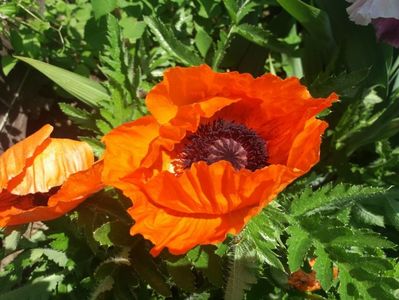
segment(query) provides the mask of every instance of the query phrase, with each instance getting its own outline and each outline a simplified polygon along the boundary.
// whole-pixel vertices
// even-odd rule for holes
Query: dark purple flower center
[[[200,125],[195,133],[187,135],[180,145],[180,149],[174,164],[177,169],[183,169],[190,168],[193,163],[200,161],[204,161],[211,164],[221,160],[229,161],[237,170],[244,168],[248,169],[252,171],[262,168],[268,165],[267,160],[267,153],[265,140],[253,130],[242,124],[239,124],[229,121],[219,119],[212,122]]]

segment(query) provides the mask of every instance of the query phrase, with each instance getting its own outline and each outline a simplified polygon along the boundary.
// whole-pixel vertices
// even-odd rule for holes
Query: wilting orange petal
[[[0,211],[0,227],[22,224],[32,222],[49,220],[57,218],[65,214],[77,206],[92,194],[100,190],[103,186],[101,179],[101,174],[103,167],[103,162],[101,161],[95,164],[90,168],[76,173],[70,176],[55,195],[51,196],[47,206],[36,206],[27,210],[19,208],[13,207],[3,211]]]
[[[20,182],[11,191],[12,194],[19,195],[31,194],[39,192],[43,193],[48,192],[52,187],[61,186],[70,175],[82,170],[89,168],[94,163],[94,157],[91,148],[87,143],[68,139],[57,139],[51,138],[48,145],[39,154],[35,156],[32,164],[26,168]]]
[[[0,190],[8,188],[12,188],[9,183],[12,180],[24,172],[25,168],[29,166],[33,162],[33,158],[41,152],[41,147],[45,146],[46,142],[48,139],[53,129],[53,127],[47,124],[39,130],[33,134],[18,143],[14,145],[3,153],[0,157]]]

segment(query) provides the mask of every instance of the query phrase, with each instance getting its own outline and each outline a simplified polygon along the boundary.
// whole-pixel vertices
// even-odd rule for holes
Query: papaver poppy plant
[[[237,234],[251,217],[255,215],[293,180],[307,172],[319,159],[321,136],[328,124],[314,117],[338,98],[334,93],[327,98],[313,99],[305,87],[295,78],[282,79],[270,74],[255,78],[248,74],[240,74],[236,72],[220,73],[213,72],[207,65],[187,68],[177,67],[166,71],[162,82],[155,86],[147,95],[146,103],[151,115],[117,127],[104,137],[105,145],[103,181],[122,190],[134,203],[128,212],[135,221],[130,234],[140,234],[153,242],[152,255],[158,255],[166,246],[172,254],[182,254],[199,244],[211,244],[223,241],[228,233]]]
[[[16,225],[36,221],[53,219],[63,215],[74,208],[88,196],[102,187],[101,177],[102,163],[93,165],[94,158],[91,148],[84,142],[67,139],[49,138],[53,129],[50,125],[46,125],[38,131],[5,151],[0,157],[0,226]]]

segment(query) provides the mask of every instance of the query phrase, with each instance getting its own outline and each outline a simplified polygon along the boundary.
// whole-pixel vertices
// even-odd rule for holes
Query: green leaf
[[[387,199],[385,206],[385,212],[388,218],[397,231],[399,231],[399,201],[397,201],[393,199]]]
[[[93,115],[87,111],[83,109],[79,108],[68,103],[60,103],[58,104],[62,112],[66,114],[71,121],[72,121],[83,129],[89,129],[94,130],[95,128],[95,123],[93,119]]]
[[[117,0],[91,0],[92,7],[95,18],[98,19],[102,16],[107,14],[113,11],[117,6]]]
[[[308,251],[312,245],[312,242],[307,233],[298,226],[292,225],[286,230],[290,235],[287,241],[288,251],[288,264],[291,272],[297,271],[302,265],[305,257]]]
[[[8,252],[11,252],[16,250],[18,246],[18,244],[21,239],[22,234],[19,230],[15,230],[5,237],[3,244],[4,249]]]
[[[93,232],[94,239],[98,242],[103,246],[108,246],[108,247],[116,245],[122,246],[126,246],[131,243],[131,239],[125,237],[129,237],[129,226],[123,222],[117,221],[112,221],[103,224]]]
[[[14,56],[18,59],[25,62],[41,72],[60,86],[72,95],[79,99],[84,103],[93,107],[98,106],[98,102],[105,99],[109,98],[106,89],[99,83],[69,71],[43,62],[26,57]]]
[[[17,11],[17,7],[15,3],[5,3],[1,5],[0,6],[0,18],[12,17],[16,15]]]
[[[316,247],[315,254],[317,258],[314,267],[313,265],[313,269],[316,273],[316,278],[319,280],[322,287],[325,291],[328,291],[332,284],[333,280],[333,265],[331,260],[328,255],[324,249],[323,245],[319,244],[320,243],[315,243]]]
[[[282,245],[280,237],[282,234],[284,227],[285,220],[283,214],[280,210],[269,205],[267,208],[255,217],[250,220],[241,234],[247,241],[253,245],[252,247],[256,252],[260,260],[284,272],[286,271],[273,249],[276,249],[278,244]]]
[[[177,59],[181,63],[188,66],[199,65],[204,61],[200,58],[197,54],[191,50],[191,48],[185,45],[176,38],[171,30],[157,18],[144,17],[144,20],[158,40],[162,47]]]
[[[220,288],[223,284],[223,263],[221,257],[215,253],[215,246],[198,246],[188,252],[187,256],[196,268],[204,273],[204,274],[213,285]]]
[[[293,46],[283,41],[278,40],[277,38],[273,36],[273,33],[262,28],[253,25],[247,24],[242,24],[234,27],[234,32],[240,35],[246,39],[258,45],[272,50],[278,52],[292,54],[294,50]]]
[[[124,37],[129,39],[132,41],[134,41],[142,37],[143,33],[145,32],[146,24],[146,23],[142,21],[138,21],[134,18],[132,17],[128,17],[120,20],[119,25],[122,27],[123,31],[123,35]]]
[[[54,239],[50,243],[51,248],[55,250],[62,251],[66,251],[68,247],[69,243],[69,238],[64,234],[66,233],[56,233],[48,236],[48,239]]]
[[[104,293],[113,289],[115,282],[115,280],[111,277],[113,276],[107,276],[99,282],[96,287],[92,292],[89,299],[92,300],[102,299],[101,298],[100,296]]]
[[[257,282],[257,278],[259,265],[259,261],[256,255],[256,252],[248,248],[245,243],[239,243],[233,247],[233,254],[230,258],[229,271],[225,293],[225,299],[234,300],[240,300],[244,299],[245,291],[250,289],[251,285],[255,284]]]
[[[97,157],[101,157],[104,151],[105,147],[105,146],[102,142],[97,139],[88,137],[80,136],[79,135],[79,139],[89,144],[93,151],[95,156]]]
[[[197,47],[202,57],[205,57],[212,43],[212,39],[209,35],[202,27],[197,24],[195,24],[196,31],[196,35],[194,40]]]
[[[17,59],[11,56],[2,56],[1,59],[2,69],[5,76],[7,76],[12,70],[15,66],[17,62]]]
[[[49,299],[51,295],[50,292],[56,290],[58,285],[63,281],[64,275],[51,274],[53,275],[38,277],[32,280],[32,282],[25,285],[17,288],[11,291],[0,295],[0,299],[5,300],[28,299],[38,299],[42,300]]]
[[[251,12],[252,12],[254,7],[258,5],[255,1],[253,1],[247,0],[243,1],[241,5],[238,5],[236,0],[223,0],[223,2],[229,15],[232,20],[234,24],[239,24],[241,20]]]
[[[195,277],[191,269],[191,264],[189,260],[185,257],[181,257],[179,258],[175,257],[173,258],[169,258],[166,262],[167,269],[169,274],[178,287],[188,292],[193,292],[196,290],[195,283]]]
[[[339,270],[339,277],[340,283],[338,289],[341,299],[343,299],[354,300],[359,299],[357,290],[353,281],[352,277],[346,269],[341,267]]]
[[[61,267],[65,267],[67,265],[68,259],[65,253],[64,252],[52,249],[38,248],[31,250],[31,257],[41,257],[44,255],[50,260],[51,260]]]
[[[111,125],[105,121],[101,119],[97,119],[99,120],[96,120],[96,125],[97,127],[104,135],[111,131],[113,129]]]
[[[223,0],[223,2],[229,15],[233,22],[234,23],[238,22],[237,21],[237,16],[238,6],[236,0]]]
[[[165,279],[159,271],[153,259],[145,249],[143,243],[139,243],[131,252],[131,263],[133,267],[140,277],[144,280],[156,291],[160,294],[166,297],[170,297],[171,293],[170,289],[168,285],[165,281]]]
[[[384,216],[376,214],[367,209],[363,206],[359,204],[356,204],[352,209],[352,213],[355,219],[356,219],[365,224],[377,226],[381,227],[385,227]]]
[[[331,241],[331,245],[335,246],[346,247],[353,247],[353,246],[369,248],[391,248],[395,247],[395,244],[381,237],[375,233],[361,231],[359,230],[350,235],[340,236],[336,238]]]
[[[304,2],[300,0],[277,0],[278,3],[292,16],[299,22],[303,25],[313,38],[322,43],[326,46],[330,46],[334,41],[331,29],[331,27],[328,15],[323,11]]]
[[[314,192],[311,188],[307,188],[301,195],[292,202],[291,209],[291,214],[295,216],[303,215],[308,216],[320,213],[332,212],[340,210],[345,207],[361,201],[368,201],[381,199],[389,192],[381,188],[357,186],[352,186],[341,184],[334,187],[327,185]]]

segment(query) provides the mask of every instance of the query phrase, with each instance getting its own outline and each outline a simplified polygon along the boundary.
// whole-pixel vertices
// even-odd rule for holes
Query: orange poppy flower
[[[94,157],[91,149],[86,143],[67,139],[58,139],[49,137],[53,129],[51,125],[46,125],[38,131],[10,148],[0,156],[0,227],[53,219],[63,215],[74,208],[92,193],[102,188],[101,180],[102,162],[93,165]]]
[[[323,99],[313,99],[305,87],[295,78],[282,79],[270,74],[255,78],[248,74],[240,74],[236,72],[215,73],[206,65],[188,68],[176,67],[166,71],[162,82],[155,86],[147,95],[146,104],[152,116],[146,116],[118,127],[104,137],[105,145],[103,182],[122,190],[134,203],[129,213],[135,221],[130,234],[140,234],[153,242],[152,254],[157,256],[166,246],[172,254],[181,254],[200,244],[211,244],[223,241],[228,233],[237,234],[251,217],[256,214],[293,180],[307,172],[319,159],[321,136],[327,126],[325,122],[319,120],[314,117],[338,98],[335,94]]]
[[[321,289],[321,285],[320,283],[316,278],[316,272],[312,270],[310,273],[306,273],[301,269],[297,271],[290,274],[288,281],[288,284],[294,288],[301,291],[305,292],[309,292],[316,291]],[[338,277],[338,268],[334,266],[333,269],[333,277],[334,279]],[[316,261],[315,257],[309,261],[309,264],[312,269]]]

